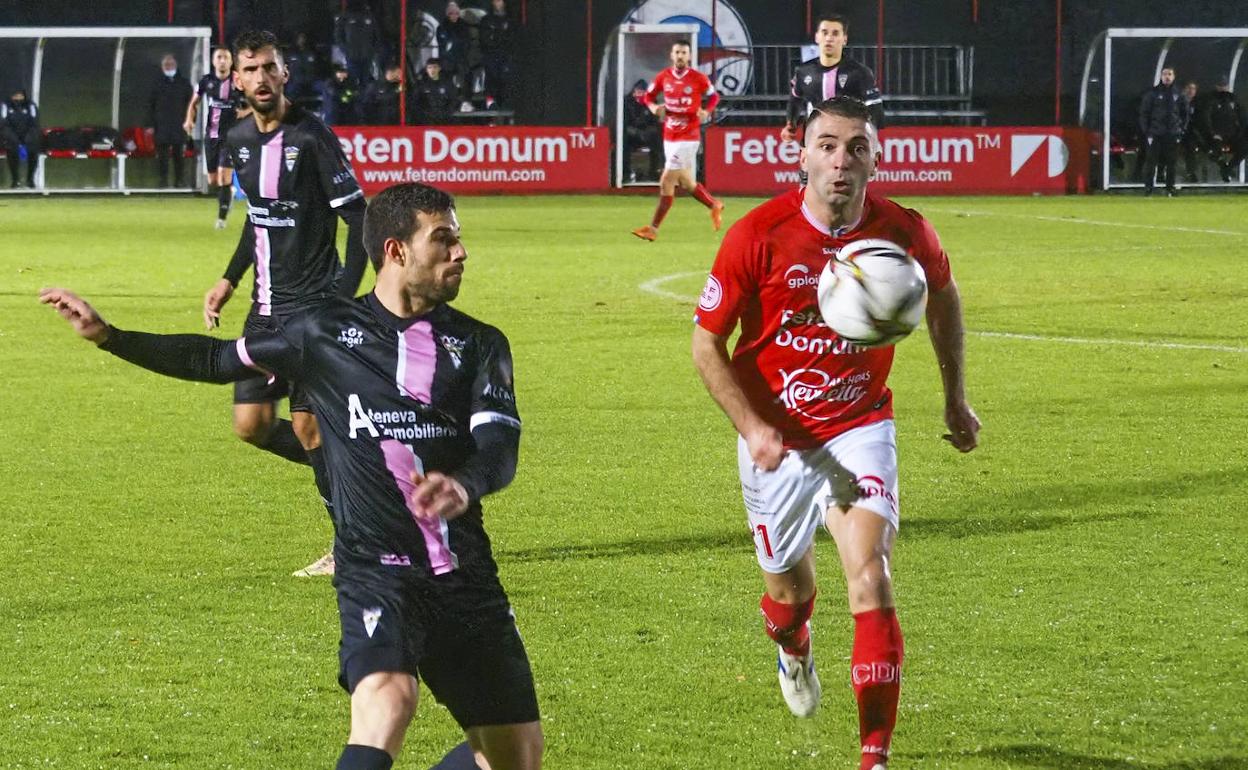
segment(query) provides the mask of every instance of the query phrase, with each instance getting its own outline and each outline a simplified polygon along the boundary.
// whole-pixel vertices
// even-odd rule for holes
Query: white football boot
[[[812,648],[806,656],[796,656],[788,654],[778,645],[778,677],[783,697],[790,711],[798,717],[810,717],[817,711],[821,697],[821,686],[815,668]]]

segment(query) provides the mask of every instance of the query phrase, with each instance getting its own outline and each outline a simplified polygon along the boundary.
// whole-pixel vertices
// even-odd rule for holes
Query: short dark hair
[[[804,137],[808,137],[812,126],[816,119],[822,115],[834,115],[854,119],[858,119],[868,123],[872,123],[870,111],[861,100],[851,96],[841,95],[826,100],[814,106],[805,120]]]
[[[445,191],[419,183],[404,183],[394,185],[383,190],[369,202],[366,210],[363,237],[365,249],[375,270],[379,271],[384,261],[384,242],[392,238],[404,242],[408,241],[419,228],[417,213],[435,214],[454,210],[454,198]]]
[[[818,17],[815,22],[815,30],[824,22],[828,22],[839,23],[842,27],[844,33],[848,36],[849,28],[849,24],[847,19],[844,15],[836,13],[827,13]]]
[[[679,46],[687,48],[692,49],[690,42],[686,40],[677,40],[672,43],[671,48]]]
[[[221,45],[217,45],[212,47],[212,55],[219,51],[224,51],[232,56],[233,56],[233,52],[229,46]]]
[[[273,47],[279,59],[283,56],[276,35],[266,30],[249,29],[242,32],[234,38],[233,53],[236,68],[240,52],[248,51],[254,54],[267,47]]]

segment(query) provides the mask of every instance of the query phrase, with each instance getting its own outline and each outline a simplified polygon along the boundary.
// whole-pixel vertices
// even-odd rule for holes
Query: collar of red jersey
[[[848,225],[832,229],[819,220],[807,206],[804,200],[804,187],[801,193],[803,199],[800,208],[803,215],[810,225],[825,235],[832,237],[840,238],[853,231],[861,224],[866,214],[867,203],[864,201],[863,211],[858,219]]]

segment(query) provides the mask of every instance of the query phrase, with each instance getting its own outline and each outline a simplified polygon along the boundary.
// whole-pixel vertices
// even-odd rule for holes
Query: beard
[[[266,116],[275,111],[284,98],[280,91],[274,91],[272,99],[266,103],[260,102],[250,95],[244,94],[244,99],[247,104],[255,113]]]

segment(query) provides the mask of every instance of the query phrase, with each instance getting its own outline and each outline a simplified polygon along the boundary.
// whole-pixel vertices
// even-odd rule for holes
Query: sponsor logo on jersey
[[[709,275],[700,296],[698,308],[709,312],[714,310],[719,306],[722,299],[722,288],[720,283],[713,275]]]
[[[818,416],[810,413],[820,402],[827,401],[849,404],[861,398],[867,391],[866,382],[870,380],[871,375],[865,371],[845,377],[834,377],[819,369],[803,368],[788,372],[781,368],[782,387],[778,398],[788,410],[819,421],[830,420],[832,416]]]
[[[382,608],[378,607],[364,609],[362,613],[362,618],[367,635],[372,638],[382,614]]]
[[[483,395],[489,398],[493,398],[508,403],[514,404],[515,399],[514,394],[510,388],[506,386],[501,386],[490,382],[483,388]]]
[[[341,330],[337,341],[341,342],[349,348],[353,348],[360,344],[364,341],[364,337],[360,331],[354,327]]]
[[[462,359],[462,355],[466,341],[446,335],[440,335],[439,339],[443,347],[450,357],[453,365],[456,369],[460,368]]]
[[[838,86],[843,89],[847,82],[848,78],[848,74],[844,73],[840,73],[838,76]]]
[[[806,85],[810,85],[813,81],[813,80],[812,76],[808,75],[804,77],[803,82]]]
[[[248,162],[250,158],[250,149],[245,146],[239,148],[237,153],[240,164]]]
[[[794,264],[787,269],[784,274],[784,278],[789,288],[794,289],[817,286],[819,280],[817,275],[811,274],[811,270],[806,264]]]
[[[411,567],[411,562],[410,557],[404,554],[380,554],[380,564],[387,566],[396,566]]]
[[[288,172],[292,171],[295,164],[298,158],[299,152],[298,147],[292,146],[287,146],[282,149],[284,149],[285,167]]]

